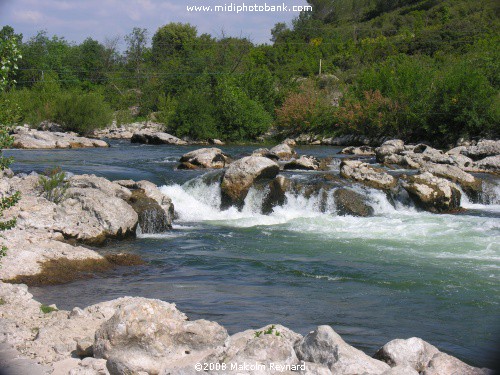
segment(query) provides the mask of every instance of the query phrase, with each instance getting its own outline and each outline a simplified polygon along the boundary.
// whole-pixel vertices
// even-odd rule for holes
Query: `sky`
[[[49,36],[54,35],[63,36],[69,41],[79,43],[88,37],[103,42],[106,38],[123,37],[136,27],[149,29],[150,38],[159,27],[170,22],[189,23],[197,27],[199,33],[208,33],[215,37],[227,36],[246,37],[255,43],[269,43],[271,29],[278,22],[290,23],[299,13],[293,11],[292,6],[307,6],[306,0],[163,0],[0,0],[0,28],[5,25],[11,25],[17,33],[22,33],[25,41],[36,34],[40,30],[46,30]],[[249,12],[236,14],[235,12],[189,12],[186,6],[205,6],[226,5],[229,10],[231,5],[286,5],[290,10],[286,12]],[[124,48],[123,40],[120,47]]]

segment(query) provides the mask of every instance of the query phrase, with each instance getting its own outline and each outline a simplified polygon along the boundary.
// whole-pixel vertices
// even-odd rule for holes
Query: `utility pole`
[[[322,59],[320,59],[319,62],[319,76],[321,76],[322,72]]]

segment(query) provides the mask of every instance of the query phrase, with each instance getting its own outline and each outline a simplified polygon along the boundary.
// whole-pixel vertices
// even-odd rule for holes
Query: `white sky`
[[[219,38],[224,30],[225,36],[247,37],[255,43],[265,43],[269,41],[271,28],[278,22],[290,23],[299,13],[291,11],[286,12],[230,13],[217,13],[187,12],[187,5],[203,5],[208,6],[223,5],[255,5],[280,5],[284,4],[289,7],[307,5],[306,0],[228,0],[168,0],[164,1],[160,0],[0,0],[0,28],[7,24],[13,27],[17,33],[22,33],[25,41],[39,30],[46,30],[49,35],[63,36],[69,41],[80,42],[89,36],[102,42],[107,37],[123,36],[129,33],[134,26],[148,29],[151,37],[159,27],[170,22],[190,23],[198,28],[199,33],[207,33]]]

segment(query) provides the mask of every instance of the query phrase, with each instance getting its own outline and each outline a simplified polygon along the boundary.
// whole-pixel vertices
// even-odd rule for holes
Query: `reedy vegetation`
[[[69,129],[85,133],[110,123],[112,110],[119,123],[152,117],[165,124],[166,130],[178,135],[202,139],[217,137],[234,141],[253,139],[274,124],[285,134],[311,132],[332,135],[348,133],[397,136],[410,140],[426,139],[441,144],[453,142],[459,137],[497,137],[499,132],[500,41],[498,16],[500,7],[495,0],[309,0],[315,10],[300,14],[290,27],[280,23],[272,29],[272,45],[254,45],[248,39],[222,36],[218,39],[206,34],[199,35],[195,27],[188,24],[171,23],[158,29],[152,37],[150,48],[148,30],[136,28],[125,38],[127,49],[123,54],[118,52],[116,38],[102,44],[90,38],[77,45],[56,36],[50,38],[43,32],[21,44],[23,56],[15,88],[6,95],[23,109],[23,121],[33,124],[49,119],[63,124]],[[318,75],[319,59],[323,62],[322,76]],[[129,106],[139,111],[132,116],[128,111]]]

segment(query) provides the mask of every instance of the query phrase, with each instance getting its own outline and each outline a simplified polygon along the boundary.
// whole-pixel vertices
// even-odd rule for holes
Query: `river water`
[[[363,190],[375,211],[375,217],[362,218],[335,216],[333,197],[327,199],[326,213],[320,211],[317,196],[306,198],[299,194],[288,196],[286,204],[269,215],[260,214],[261,191],[251,190],[242,211],[219,211],[220,193],[217,184],[206,183],[202,171],[176,171],[179,157],[195,147],[137,145],[113,140],[111,149],[54,150],[48,151],[9,151],[16,159],[13,169],[17,172],[43,171],[54,165],[74,174],[91,173],[111,179],[146,179],[156,183],[172,198],[178,215],[173,230],[163,234],[143,235],[134,240],[113,243],[100,251],[124,251],[139,254],[148,262],[144,266],[119,269],[93,278],[64,285],[30,289],[37,299],[46,304],[56,303],[59,308],[80,307],[125,295],[151,297],[173,302],[192,319],[203,318],[220,322],[231,333],[277,322],[303,334],[318,325],[331,325],[346,341],[371,355],[383,344],[395,338],[420,337],[447,352],[477,366],[491,366],[498,343],[500,327],[500,188],[497,181],[489,181],[487,204],[471,204],[465,196],[462,204],[470,210],[460,215],[438,215],[422,212],[407,204],[391,204],[383,193],[372,190]],[[297,148],[298,154],[310,154],[322,157],[335,156],[338,149],[331,147]],[[226,146],[223,150],[236,158],[250,153],[256,146]],[[286,172],[289,178],[306,180],[314,177],[314,172]],[[336,174],[334,161],[331,173]]]

